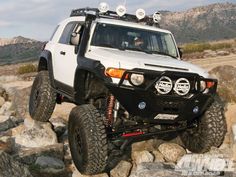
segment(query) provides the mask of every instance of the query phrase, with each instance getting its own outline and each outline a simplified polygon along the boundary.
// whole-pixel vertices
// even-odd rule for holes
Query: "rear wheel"
[[[81,105],[83,106],[78,106],[74,108],[71,112],[69,117],[68,130],[69,143],[73,161],[74,161],[75,165],[79,171],[83,174],[89,175],[96,174],[100,173],[104,171],[107,165],[108,152],[107,137],[102,117],[96,108],[92,105]]]
[[[48,71],[40,71],[36,77],[33,84],[31,91],[29,103],[29,112],[31,117],[35,120],[45,122],[49,120],[54,110],[56,103],[56,93],[51,86],[49,75]]]
[[[198,126],[196,128],[190,129],[182,133],[181,136],[182,141],[186,147],[188,149],[193,152],[198,153],[203,153],[208,151],[213,147],[218,147],[223,143],[227,128],[223,107],[220,103],[219,101],[215,101],[208,109],[200,119],[199,122]]]

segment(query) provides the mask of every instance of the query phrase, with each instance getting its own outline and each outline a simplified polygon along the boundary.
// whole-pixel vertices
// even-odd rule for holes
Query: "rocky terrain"
[[[191,9],[186,11],[180,12],[162,12],[163,16],[162,23],[161,21],[161,26],[172,31],[174,34],[178,43],[184,43],[204,41],[235,38],[236,36],[236,4],[230,3],[220,3],[218,4],[213,4],[208,6],[204,6]]]
[[[28,114],[28,100],[31,87],[35,74],[19,75],[8,75],[0,75],[0,177],[45,177],[85,177],[78,172],[72,162],[69,149],[67,135],[67,120],[70,111],[75,105],[65,103],[57,106],[53,115],[49,123],[42,123],[32,120]],[[189,167],[189,157],[194,158],[194,154],[184,148],[178,137],[170,142],[156,139],[132,144],[126,151],[122,152],[117,149],[112,152],[109,162],[110,171],[106,173],[94,176],[95,177],[143,177],[156,176],[161,177],[182,176],[183,172],[177,167],[186,163]],[[212,58],[190,61],[208,69],[212,75],[219,79],[219,93],[225,104],[225,113],[228,127],[228,131],[223,145],[219,148],[214,148],[206,155],[212,155],[226,159],[230,162],[236,161],[236,97],[235,93],[236,87],[235,83],[236,73],[236,64],[235,55],[227,58],[224,57]],[[236,175],[232,171],[236,169],[231,167],[231,171],[220,174],[226,177]],[[199,161],[202,157],[196,156],[193,166],[199,167]],[[213,168],[206,164],[200,164],[206,169]],[[2,71],[6,66],[0,68]],[[215,176],[215,173],[210,176]]]

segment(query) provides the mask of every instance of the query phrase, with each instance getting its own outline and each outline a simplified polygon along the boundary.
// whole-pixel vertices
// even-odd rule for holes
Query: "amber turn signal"
[[[122,77],[126,70],[125,69],[111,68],[107,68],[105,72],[105,75],[110,77],[117,78],[122,78]],[[125,77],[125,79],[128,79],[128,73]]]

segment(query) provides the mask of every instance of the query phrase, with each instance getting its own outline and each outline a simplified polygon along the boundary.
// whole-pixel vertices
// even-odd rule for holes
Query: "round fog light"
[[[195,106],[193,110],[193,113],[197,114],[199,111],[199,107],[197,106]]]
[[[144,102],[140,102],[138,106],[139,109],[142,110],[146,108],[146,103]]]
[[[141,74],[131,74],[130,79],[131,84],[136,85],[134,86],[139,86],[144,83],[144,76]]]

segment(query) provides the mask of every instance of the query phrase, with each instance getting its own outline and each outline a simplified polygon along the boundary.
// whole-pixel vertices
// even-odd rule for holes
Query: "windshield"
[[[119,49],[120,50],[130,50],[143,52],[151,54],[156,54],[167,55],[176,58],[178,57],[175,44],[171,34],[166,33],[162,32],[147,30],[123,26],[114,25],[102,23],[98,23],[95,30],[94,35],[92,39],[91,45],[96,46],[106,47]]]

